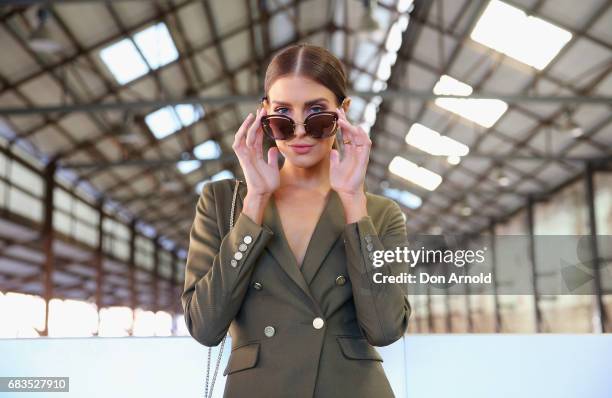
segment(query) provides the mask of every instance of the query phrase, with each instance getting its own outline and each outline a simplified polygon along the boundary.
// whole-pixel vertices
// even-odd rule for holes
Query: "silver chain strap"
[[[227,333],[221,341],[218,355],[216,363],[215,369],[209,391],[209,376],[211,360],[212,351],[212,347],[208,347],[207,364],[206,370],[205,391],[204,398],[211,398],[214,388],[214,386],[222,357],[223,349],[226,341]],[[230,214],[229,231],[233,228],[235,208],[236,200],[238,192],[238,188],[240,181],[236,178],[236,183],[234,189]]]

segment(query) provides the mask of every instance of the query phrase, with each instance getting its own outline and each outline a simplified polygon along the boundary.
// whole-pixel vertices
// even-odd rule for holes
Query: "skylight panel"
[[[414,123],[411,127],[405,138],[406,143],[433,155],[458,157],[467,155],[469,152],[469,147],[464,144],[446,136],[442,135],[436,131],[418,123]]]
[[[435,103],[438,106],[451,112],[455,113],[480,125],[488,128],[495,124],[507,109],[508,107],[507,103],[498,99],[478,99],[470,98],[466,99],[454,98],[436,98]],[[446,75],[442,75],[434,87],[433,92],[437,95],[451,95],[466,96],[472,93],[472,87],[465,83]]]
[[[436,189],[442,181],[442,177],[439,175],[400,156],[395,156],[389,164],[389,170],[400,177],[405,179],[426,189],[432,191]]]
[[[180,104],[175,106],[175,109],[183,126],[188,126],[200,119],[204,112],[202,107],[199,105],[196,106],[188,104]]]
[[[151,131],[157,139],[162,139],[178,130],[182,127],[179,119],[174,111],[172,106],[167,106],[151,113],[145,116],[145,121]]]
[[[198,145],[194,149],[194,154],[197,158],[202,159],[214,159],[218,158],[221,154],[221,149],[219,145],[216,141],[212,140],[208,140]]]
[[[162,139],[171,134],[179,130],[192,124],[196,121],[200,119],[204,112],[202,107],[198,105],[194,108],[192,105],[180,104],[173,107],[171,106],[167,106],[156,111],[146,116],[145,120],[150,129],[158,139]]]
[[[529,16],[522,10],[498,0],[491,0],[472,32],[470,36],[473,40],[535,68],[542,70],[559,52],[571,39],[572,34],[568,31],[534,16]]]
[[[221,153],[221,149],[219,145],[216,141],[212,140],[208,140],[196,146],[193,151],[195,156],[199,159],[216,159],[220,157]],[[179,161],[177,164],[177,167],[182,174],[187,174],[195,170],[200,167],[201,162],[197,160],[187,160],[183,161]]]
[[[202,189],[205,184],[210,182],[212,181],[216,181],[224,179],[229,179],[234,178],[234,174],[231,171],[227,170],[222,170],[214,175],[210,178],[202,181],[196,184],[195,190],[197,194],[200,194]]]
[[[216,181],[224,179],[229,179],[234,178],[234,174],[230,171],[228,170],[224,170],[222,171],[217,173],[210,178],[214,181]]]
[[[124,84],[146,74],[149,70],[145,62],[132,42],[128,39],[124,39],[105,48],[100,51],[100,56],[119,84]]]
[[[178,52],[175,45],[165,24],[161,22],[143,30],[133,36],[135,41],[146,60],[152,69],[156,69],[178,59]]]
[[[422,199],[418,196],[408,191],[391,188],[386,188],[383,190],[383,194],[388,197],[400,202],[405,206],[412,209],[416,209],[420,207],[422,203]]]
[[[187,174],[195,170],[200,167],[201,162],[197,160],[187,160],[183,161],[179,161],[177,164],[177,167],[182,174]]]

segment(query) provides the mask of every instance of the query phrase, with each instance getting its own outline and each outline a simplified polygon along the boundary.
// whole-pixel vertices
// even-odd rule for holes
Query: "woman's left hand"
[[[344,155],[341,161],[339,151],[333,148],[330,155],[330,182],[331,186],[340,196],[349,198],[363,194],[364,190],[365,176],[368,163],[371,145],[371,140],[365,131],[360,127],[351,125],[347,119],[343,109],[341,107],[336,109],[339,117],[338,122],[342,132],[342,138],[343,142],[350,141],[344,144]]]

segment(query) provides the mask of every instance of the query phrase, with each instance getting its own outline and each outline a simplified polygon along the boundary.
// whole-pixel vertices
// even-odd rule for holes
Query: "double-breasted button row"
[[[253,239],[251,235],[245,235],[242,242],[238,247],[238,251],[234,252],[233,258],[230,262],[231,266],[235,268],[238,264],[238,261],[242,259],[244,257],[244,253],[248,248],[248,244],[252,243]]]
[[[265,336],[269,338],[274,336],[275,332],[275,328],[272,326],[267,326],[264,328],[264,332]]]
[[[321,329],[324,325],[324,321],[322,318],[318,317],[314,318],[312,323],[314,328],[317,329]]]
[[[313,319],[312,324],[315,329],[322,329],[325,323],[324,321],[321,317],[317,317]],[[276,331],[274,327],[270,325],[269,325],[264,328],[264,335],[269,338],[270,338],[274,336]]]

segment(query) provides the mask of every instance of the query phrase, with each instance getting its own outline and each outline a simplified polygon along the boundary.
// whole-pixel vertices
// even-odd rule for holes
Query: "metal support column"
[[[135,244],[136,230],[135,226],[136,220],[132,219],[130,223],[130,230],[129,253],[129,262],[128,266],[129,276],[130,304],[132,311],[132,324],[129,333],[132,336],[135,322],[135,313],[138,302],[137,297],[135,274],[135,270],[136,266],[135,261]]]
[[[48,337],[49,333],[48,327],[49,323],[49,310],[50,302],[53,297],[53,276],[55,261],[53,246],[54,236],[53,219],[55,178],[56,164],[54,160],[45,167],[44,175],[45,186],[44,199],[44,216],[41,234],[43,243],[43,249],[45,254],[44,267],[44,288],[45,310],[45,317],[44,328],[40,335]]]
[[[95,297],[98,319],[98,331],[99,333],[100,321],[100,312],[103,306],[104,281],[103,258],[103,244],[104,240],[103,225],[104,220],[103,201],[98,202],[98,243],[94,258],[96,273],[96,290]]]
[[[529,237],[529,256],[531,268],[533,296],[534,300],[534,307],[535,329],[536,332],[541,332],[541,324],[542,318],[539,306],[539,297],[537,285],[537,273],[535,249],[534,224],[534,199],[532,196],[528,196],[527,201],[527,222]]]
[[[596,328],[593,332],[602,333],[606,332],[607,317],[606,309],[603,303],[602,295],[601,276],[600,272],[601,268],[601,260],[599,256],[599,251],[597,237],[597,222],[595,205],[593,176],[594,170],[593,164],[587,161],[585,169],[586,200],[587,202],[589,218],[590,242],[594,275],[595,302],[594,315],[599,318],[597,324],[592,325]]]
[[[160,245],[157,237],[153,240],[154,248],[154,258],[153,281],[153,287],[152,285],[153,295],[152,310],[155,314],[160,310],[159,305],[160,300],[159,299],[159,257],[160,259],[159,250]]]
[[[491,271],[494,305],[494,329],[495,333],[499,333],[501,330],[501,320],[499,300],[498,293],[497,273],[496,244],[497,244],[495,228],[495,222],[491,220],[489,227],[490,237],[490,241]]]

